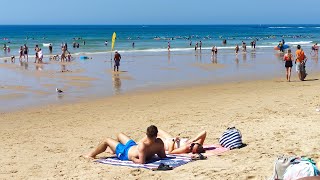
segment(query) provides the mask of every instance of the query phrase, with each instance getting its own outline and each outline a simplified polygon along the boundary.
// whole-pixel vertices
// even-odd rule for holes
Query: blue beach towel
[[[183,165],[191,161],[191,158],[189,157],[174,155],[167,155],[167,158],[162,159],[156,158],[153,159],[149,162],[145,164],[136,164],[131,161],[122,161],[120,160],[116,157],[111,157],[104,159],[100,159],[95,162],[112,165],[119,166],[125,166],[135,168],[140,168],[151,169],[149,170],[156,168],[162,163],[166,165],[168,165],[173,168]]]

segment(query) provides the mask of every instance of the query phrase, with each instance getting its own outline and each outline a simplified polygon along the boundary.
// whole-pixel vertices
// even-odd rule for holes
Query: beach
[[[11,53],[6,50],[0,52],[0,150],[1,158],[0,179],[240,179],[265,179],[272,175],[274,160],[281,155],[309,156],[320,163],[319,147],[320,141],[318,127],[319,112],[315,111],[320,105],[318,92],[320,71],[318,55],[311,51],[311,46],[316,42],[320,32],[318,25],[292,25],[288,26],[262,25],[239,25],[223,26],[214,26],[32,26],[2,26],[3,40],[11,49]],[[218,155],[209,156],[207,160],[195,161],[166,172],[155,172],[150,170],[100,164],[79,156],[86,154],[107,137],[115,138],[118,133],[123,132],[136,141],[145,136],[146,127],[154,125],[174,135],[189,139],[205,129],[208,133],[205,145],[217,144],[223,132],[229,127],[235,126],[241,131],[245,145],[243,148],[231,150]],[[292,71],[291,82],[286,81],[283,54],[274,48],[282,38],[286,38],[286,44],[295,52],[297,44],[301,44],[308,58],[306,66],[308,75],[305,81],[299,81],[294,66]],[[116,48],[122,56],[119,72],[113,72],[113,59],[114,51],[110,51],[110,37],[115,27],[117,31]],[[61,62],[57,60],[50,60],[50,56],[61,53],[60,44],[68,43],[72,58],[71,62]],[[30,50],[29,62],[19,61],[16,50],[26,42]],[[33,48],[37,43],[43,48],[44,63],[33,63],[35,59]],[[247,42],[247,50],[236,55],[234,51],[235,46],[243,41]],[[202,49],[194,50],[194,44],[201,39],[203,43]],[[46,45],[53,42],[53,53],[49,53]],[[212,46],[217,46],[219,52],[213,55],[211,51]],[[257,41],[257,48],[250,47],[250,41]],[[80,44],[78,49],[69,46],[74,42]],[[97,157],[113,156],[105,152]],[[12,55],[16,56],[16,62],[9,60]],[[220,45],[223,39],[227,40],[228,44]],[[171,47],[169,52],[166,48],[169,40]],[[105,40],[109,40],[108,47],[103,44]],[[61,89],[64,93],[57,93],[56,88]],[[134,41],[135,47],[130,46]]]
[[[188,179],[264,179],[272,174],[273,163],[276,157],[283,154],[296,155],[305,155],[320,160],[318,143],[320,143],[318,126],[319,112],[314,111],[319,105],[318,90],[320,86],[318,82],[319,73],[308,76],[308,81],[301,82],[294,76],[289,84],[282,78],[275,78],[268,80],[262,80],[193,86],[146,92],[136,92],[89,101],[70,104],[56,105],[48,105],[37,108],[26,109],[22,111],[1,113],[0,123],[1,151],[2,157],[0,161],[2,165],[0,172],[1,179],[177,179],[181,178]],[[79,157],[92,149],[101,140],[106,137],[115,137],[117,133],[124,132],[137,141],[144,136],[145,130],[151,123],[174,134],[192,136],[203,130],[208,132],[206,143],[211,144],[218,144],[218,139],[226,128],[230,126],[236,126],[242,133],[244,142],[248,146],[223,153],[219,156],[210,156],[208,160],[192,162],[168,172],[155,172],[148,170],[99,164]],[[100,156],[107,156],[111,154],[104,153]]]

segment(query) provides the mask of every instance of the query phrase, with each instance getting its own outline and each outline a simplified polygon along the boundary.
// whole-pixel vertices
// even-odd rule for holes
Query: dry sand
[[[274,80],[191,87],[155,92],[139,92],[103,99],[96,101],[56,106],[48,106],[11,113],[1,113],[0,120],[0,155],[0,179],[264,179],[272,174],[273,162],[277,155],[285,154],[306,155],[316,159],[320,158],[319,150],[320,140],[320,113],[315,111],[319,103],[320,80],[315,80],[302,82],[296,81],[288,83],[282,80],[274,79]],[[230,151],[219,156],[214,156],[204,161],[196,161],[166,172],[154,172],[149,170],[105,165],[92,162],[79,158],[79,155],[89,152],[103,137],[115,137],[116,133],[124,132],[136,140],[142,138],[146,129],[151,123],[174,134],[189,137],[203,130],[208,130],[207,144],[217,143],[218,139],[227,127],[232,125],[241,130],[246,147]],[[100,156],[109,155],[105,153]]]

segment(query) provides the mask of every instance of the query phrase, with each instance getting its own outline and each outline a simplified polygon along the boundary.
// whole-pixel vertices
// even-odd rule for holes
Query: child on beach
[[[283,59],[285,62],[286,74],[286,78],[288,82],[290,82],[291,72],[293,64],[292,62],[293,60],[293,56],[291,52],[291,49],[288,49],[287,53],[284,55]]]

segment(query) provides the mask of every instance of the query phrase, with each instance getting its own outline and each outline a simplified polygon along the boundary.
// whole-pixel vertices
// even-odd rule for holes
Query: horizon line
[[[291,23],[287,24],[282,24],[278,23],[272,24],[254,24],[256,23],[250,24],[233,24],[229,23],[231,24],[0,24],[0,26],[216,26],[223,25],[227,26],[238,25],[256,25],[260,26],[269,25],[320,25],[320,24],[295,24]]]

